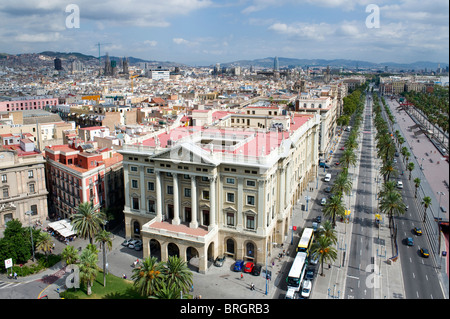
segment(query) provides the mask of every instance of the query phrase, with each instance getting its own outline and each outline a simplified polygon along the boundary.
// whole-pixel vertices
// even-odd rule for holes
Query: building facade
[[[146,141],[139,145],[125,145],[120,152],[124,157],[125,212],[125,236],[143,239],[144,257],[153,256],[165,260],[173,254],[187,261],[194,257],[198,258],[198,271],[202,273],[207,271],[209,261],[223,254],[235,259],[241,259],[257,262],[264,262],[266,256],[271,254],[273,242],[281,243],[289,233],[293,207],[310,180],[316,176],[318,159],[319,115],[293,115],[288,118],[291,123],[289,130],[275,130],[190,127],[181,127]]]
[[[45,160],[41,152],[35,150],[34,143],[27,139],[22,139],[19,145],[6,145],[0,148],[0,168],[1,182],[0,186],[1,190],[0,195],[0,228],[5,228],[7,222],[13,219],[19,220],[24,225],[37,222],[44,222],[47,216],[48,211],[47,206],[47,190],[45,180]]]
[[[49,216],[54,217],[69,218],[72,214],[76,213],[76,209],[80,203],[87,202],[91,202],[95,209],[105,209],[114,205],[120,205],[121,198],[123,199],[121,192],[116,192],[115,188],[119,189],[123,184],[120,179],[122,168],[122,156],[111,149],[107,149],[88,151],[83,151],[83,144],[75,148],[69,145],[57,145],[45,148],[45,154],[47,162],[47,177],[49,193]]]

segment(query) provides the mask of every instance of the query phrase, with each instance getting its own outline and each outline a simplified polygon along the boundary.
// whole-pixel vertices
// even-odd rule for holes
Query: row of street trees
[[[404,214],[406,207],[401,193],[398,189],[396,179],[399,175],[394,159],[399,148],[403,158],[404,162],[409,173],[409,180],[411,180],[412,172],[415,167],[414,163],[409,161],[411,154],[408,148],[402,145],[406,142],[398,130],[391,133],[387,124],[382,115],[382,110],[378,97],[375,93],[373,97],[374,105],[374,124],[377,131],[375,139],[376,139],[377,156],[382,160],[380,170],[380,174],[383,178],[383,183],[379,192],[377,195],[379,199],[379,210],[389,216],[389,227],[392,227],[394,215],[400,215]],[[426,218],[426,210],[431,204],[431,197],[425,196],[422,200],[422,204],[424,208],[424,222]],[[421,182],[420,178],[414,178],[415,192],[415,198],[417,198],[417,192]],[[386,111],[390,111],[388,107],[382,98],[383,105]]]
[[[357,157],[355,152],[358,146],[357,140],[358,136],[358,132],[361,124],[364,107],[365,94],[358,90],[356,90],[343,102],[351,105],[349,106],[344,104],[344,109],[347,110],[347,114],[353,116],[353,125],[348,138],[345,142],[344,146],[345,148],[339,160],[339,164],[342,169],[335,179],[331,190],[332,196],[328,199],[323,211],[323,215],[330,218],[332,221],[326,221],[318,231],[316,239],[311,249],[313,256],[318,256],[321,267],[321,274],[323,276],[324,262],[334,261],[337,257],[337,249],[332,246],[337,244],[337,238],[335,233],[336,217],[344,218],[346,209],[344,202],[344,194],[349,195],[352,190],[353,184],[349,175],[349,167],[357,165]],[[340,123],[342,125],[347,125],[350,123],[347,120]]]

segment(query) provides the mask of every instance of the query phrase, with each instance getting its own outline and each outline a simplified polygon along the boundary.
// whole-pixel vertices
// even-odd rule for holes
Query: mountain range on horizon
[[[386,62],[380,63],[359,60],[343,59],[310,59],[292,58],[278,57],[279,68],[294,67],[325,67],[338,68],[340,67],[353,69],[358,68],[368,68],[383,69],[386,67],[391,70],[434,70],[439,67],[444,68],[450,64],[443,62],[419,61],[411,63]],[[240,60],[223,63],[218,62],[223,67],[239,66],[242,67],[254,67],[272,69],[274,64],[274,57],[267,57],[250,60]],[[98,57],[77,52],[63,52],[45,51],[34,54],[57,58],[58,57],[64,60],[72,60],[77,59],[83,62],[92,61],[94,60],[98,62]],[[126,57],[131,65],[142,62],[149,63],[153,65],[158,65],[164,67],[187,66],[189,65],[176,62],[149,60],[128,56]],[[120,61],[125,57],[109,56],[110,60]],[[7,56],[14,56],[13,54],[0,53],[0,58],[4,58]],[[105,57],[104,54],[100,59],[104,61]],[[204,65],[204,67],[209,67],[213,65]],[[16,54],[16,57],[24,54]]]

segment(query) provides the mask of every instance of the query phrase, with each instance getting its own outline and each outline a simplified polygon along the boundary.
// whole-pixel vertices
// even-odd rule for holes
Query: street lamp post
[[[25,214],[29,216],[30,224],[30,235],[31,241],[32,255],[32,259],[34,263],[35,260],[34,246],[32,232],[31,219],[32,211],[26,211]]]
[[[440,248],[441,250],[440,243],[440,226],[439,228],[440,223],[440,219],[441,203],[441,196],[444,195],[445,197],[445,193],[441,191],[440,191],[436,193],[440,194],[439,195],[439,200],[438,215],[437,226],[437,230],[438,248],[438,254],[440,254]]]

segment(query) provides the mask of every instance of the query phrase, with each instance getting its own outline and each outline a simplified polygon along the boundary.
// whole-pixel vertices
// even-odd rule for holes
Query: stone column
[[[161,172],[159,171],[155,171],[156,177],[156,194],[157,198],[156,203],[156,214],[157,212],[156,219],[158,222],[162,221],[162,200],[161,181]]]
[[[173,179],[173,189],[174,197],[173,195],[174,205],[174,219],[172,220],[172,224],[177,225],[181,224],[180,223],[180,219],[179,202],[179,195],[178,178],[178,174],[174,173],[172,173]]]
[[[191,221],[189,227],[192,228],[196,228],[198,227],[197,214],[197,204],[198,206],[197,199],[197,195],[196,180],[196,176],[192,175],[191,176]]]
[[[214,176],[210,178],[209,177],[210,185],[210,223],[208,229],[209,230],[213,229],[216,225],[216,187],[215,183],[217,178],[218,177]]]

